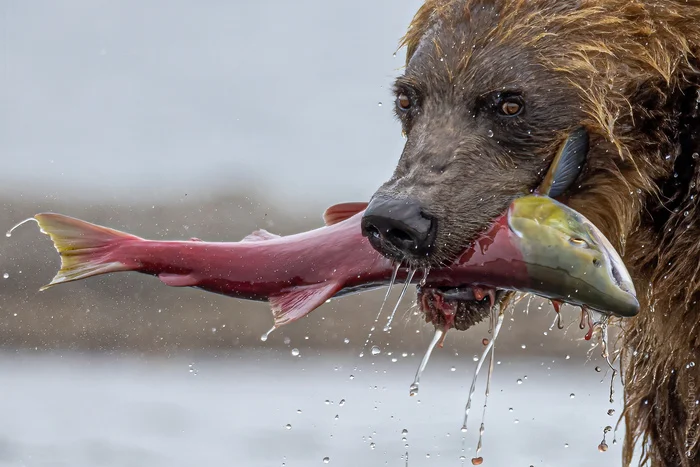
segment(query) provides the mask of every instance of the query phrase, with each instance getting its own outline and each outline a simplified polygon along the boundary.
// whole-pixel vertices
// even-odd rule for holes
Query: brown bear
[[[565,195],[567,203],[593,221],[618,248],[632,274],[643,309],[636,318],[621,322],[622,364],[625,388],[625,465],[631,464],[636,445],[643,451],[643,463],[668,467],[700,465],[700,328],[700,288],[700,155],[700,0],[428,0],[416,14],[402,43],[408,48],[405,72],[395,81],[396,111],[407,140],[393,177],[378,190],[374,197],[399,200],[411,208],[399,210],[403,216],[390,239],[377,247],[384,254],[425,267],[448,262],[520,194],[537,187],[567,133],[582,125],[590,134],[590,148],[581,174]],[[487,316],[488,302],[474,299],[460,303],[462,329]],[[509,296],[499,290],[499,301]]]

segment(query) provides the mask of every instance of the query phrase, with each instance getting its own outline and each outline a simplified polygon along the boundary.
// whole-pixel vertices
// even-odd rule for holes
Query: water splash
[[[438,327],[435,331],[434,335],[416,373],[415,378],[409,389],[409,395],[414,396],[418,394],[419,390],[420,379],[427,365],[431,355],[434,349],[442,338],[445,332],[444,330]]]
[[[11,237],[13,231],[22,225],[30,221],[33,221],[38,223],[38,220],[32,217],[24,220],[20,222],[14,226],[5,233],[6,237]]]
[[[395,283],[398,272],[401,266],[401,262],[397,262],[394,266],[391,278],[385,296],[378,312],[371,327],[361,352],[363,353],[370,341],[379,319],[392,289]]]
[[[504,319],[504,311],[500,306],[496,324],[494,330],[493,336],[489,343],[485,348],[476,366],[469,392],[468,400],[465,407],[465,411],[462,429],[463,432],[466,432],[467,428],[469,411],[471,407],[472,400],[478,375],[485,360],[488,354],[494,346],[502,326]]]
[[[394,308],[384,329],[385,332],[389,331],[394,318],[400,304],[416,272],[416,269],[410,268],[408,274],[406,282],[405,282],[402,290],[395,307]]]

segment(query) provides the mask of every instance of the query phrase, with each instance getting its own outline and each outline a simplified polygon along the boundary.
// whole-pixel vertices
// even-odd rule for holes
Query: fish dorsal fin
[[[553,160],[547,173],[538,190],[538,193],[544,195],[554,198],[559,196],[565,192],[576,179],[580,173],[586,158],[589,146],[589,139],[587,130],[583,127],[579,127],[571,133]]]
[[[325,224],[328,226],[341,222],[366,209],[368,203],[364,202],[350,202],[333,205],[324,211],[323,217]]]
[[[322,283],[289,288],[276,295],[270,297],[269,302],[271,306],[273,314],[275,327],[279,327],[283,325],[301,318],[320,306],[327,300],[334,296],[341,288],[341,284],[331,281]]]
[[[275,239],[280,237],[280,236],[269,232],[263,229],[260,229],[253,232],[242,239],[241,242],[245,242],[262,241]]]

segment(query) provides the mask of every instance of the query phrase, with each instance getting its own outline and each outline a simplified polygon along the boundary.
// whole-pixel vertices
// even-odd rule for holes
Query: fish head
[[[522,259],[527,268],[531,291],[548,298],[586,307],[604,313],[624,317],[635,316],[640,309],[633,282],[620,256],[608,240],[595,225],[578,212],[551,198],[543,196],[532,195],[516,199],[509,207],[507,216],[508,226],[515,236]]]

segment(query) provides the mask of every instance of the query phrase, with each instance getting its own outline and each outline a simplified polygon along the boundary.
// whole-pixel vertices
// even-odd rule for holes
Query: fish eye
[[[504,96],[500,101],[498,105],[498,109],[500,113],[504,116],[511,117],[519,115],[522,111],[524,107],[524,102],[520,96]]]
[[[582,248],[587,248],[589,247],[588,242],[587,242],[583,239],[576,237],[572,237],[569,239],[569,243],[574,246],[576,246]]]
[[[401,111],[406,111],[410,109],[412,105],[411,99],[410,98],[407,94],[402,92],[397,95],[396,102],[396,107]]]

